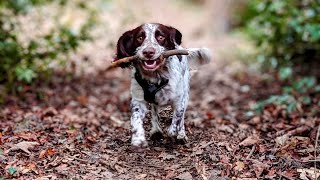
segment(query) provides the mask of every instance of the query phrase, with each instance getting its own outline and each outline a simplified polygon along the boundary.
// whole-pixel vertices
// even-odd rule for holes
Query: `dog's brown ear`
[[[132,56],[135,50],[134,48],[133,50],[133,42],[134,44],[133,37],[133,31],[127,31],[120,37],[117,43],[117,50],[116,55],[114,59],[114,61],[116,61],[123,58],[127,57]],[[125,68],[130,66],[132,64],[130,63],[122,63],[121,62],[120,67]]]
[[[132,50],[133,48],[133,32],[131,31],[127,31],[120,37],[117,43],[117,51],[115,59],[115,61],[122,58],[126,57],[131,56],[134,50]]]
[[[171,27],[169,27],[170,31],[170,38],[172,42],[173,40],[176,44],[181,45],[182,41],[182,35],[180,31],[175,28]]]

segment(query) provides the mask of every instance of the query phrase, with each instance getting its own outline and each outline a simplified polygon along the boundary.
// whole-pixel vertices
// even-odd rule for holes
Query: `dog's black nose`
[[[148,47],[144,49],[143,52],[142,52],[145,57],[149,59],[153,57],[155,53],[156,49],[155,51],[155,48],[152,47]]]

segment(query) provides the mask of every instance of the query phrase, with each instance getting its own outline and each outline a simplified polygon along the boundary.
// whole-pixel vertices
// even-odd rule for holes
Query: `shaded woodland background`
[[[320,2],[316,0],[256,0],[248,1],[190,0],[164,1],[94,0],[90,1],[78,0],[14,0],[0,2],[0,179],[221,179],[316,179],[320,176],[319,159],[320,86],[319,81],[320,23]],[[106,70],[114,55],[117,40],[122,33],[145,22],[158,22],[176,27],[183,33],[183,47],[209,47],[214,55],[213,63],[192,73],[190,101],[186,116],[186,125],[190,141],[185,145],[176,145],[165,139],[161,142],[149,141],[149,148],[139,153],[130,150],[130,86],[129,69]],[[168,107],[161,114],[163,129],[170,124],[171,111]],[[149,115],[145,120],[145,129],[150,130]]]

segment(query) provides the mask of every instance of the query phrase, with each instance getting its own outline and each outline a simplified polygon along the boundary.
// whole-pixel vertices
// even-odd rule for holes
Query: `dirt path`
[[[168,1],[128,1],[123,0],[110,4],[106,3],[100,5],[104,12],[102,16],[102,25],[97,28],[95,33],[98,40],[88,45],[73,58],[80,69],[86,73],[74,78],[66,78],[65,74],[57,75],[49,85],[39,85],[40,92],[26,91],[22,102],[11,96],[0,111],[0,178],[11,179],[144,179],[213,179],[244,178],[292,178],[296,176],[296,168],[310,165],[304,162],[295,160],[292,156],[282,156],[277,153],[294,147],[290,144],[285,148],[280,149],[276,146],[274,138],[276,130],[288,127],[284,124],[277,124],[273,115],[250,117],[250,106],[263,92],[258,91],[267,85],[257,85],[258,78],[241,75],[236,79],[231,75],[239,69],[238,63],[231,60],[233,56],[227,53],[237,48],[241,40],[208,27],[215,24],[215,17],[211,17],[212,8],[208,6],[191,7],[179,1],[168,6]],[[186,47],[206,46],[213,50],[215,59],[212,64],[195,73],[191,81],[191,96],[186,116],[186,124],[189,141],[186,145],[176,145],[166,139],[162,142],[150,142],[149,148],[139,153],[130,150],[130,113],[129,106],[130,102],[128,70],[118,70],[106,73],[102,71],[110,62],[105,60],[112,56],[116,41],[123,31],[136,26],[146,21],[156,21],[175,26],[183,32],[183,40]],[[164,110],[161,115],[163,128],[170,124],[170,110]],[[299,138],[293,142],[301,149],[307,148],[303,142],[308,140]],[[150,122],[146,118],[145,129],[150,130]],[[303,156],[310,159],[306,151]]]

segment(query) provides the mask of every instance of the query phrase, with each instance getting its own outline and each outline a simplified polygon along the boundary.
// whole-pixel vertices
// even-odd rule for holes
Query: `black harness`
[[[161,78],[161,80],[160,84],[152,83],[147,80],[142,78],[141,74],[137,70],[134,76],[135,76],[135,78],[138,83],[142,88],[144,92],[144,98],[147,102],[157,104],[159,103],[155,102],[155,97],[156,93],[168,84],[169,80],[165,78]]]

